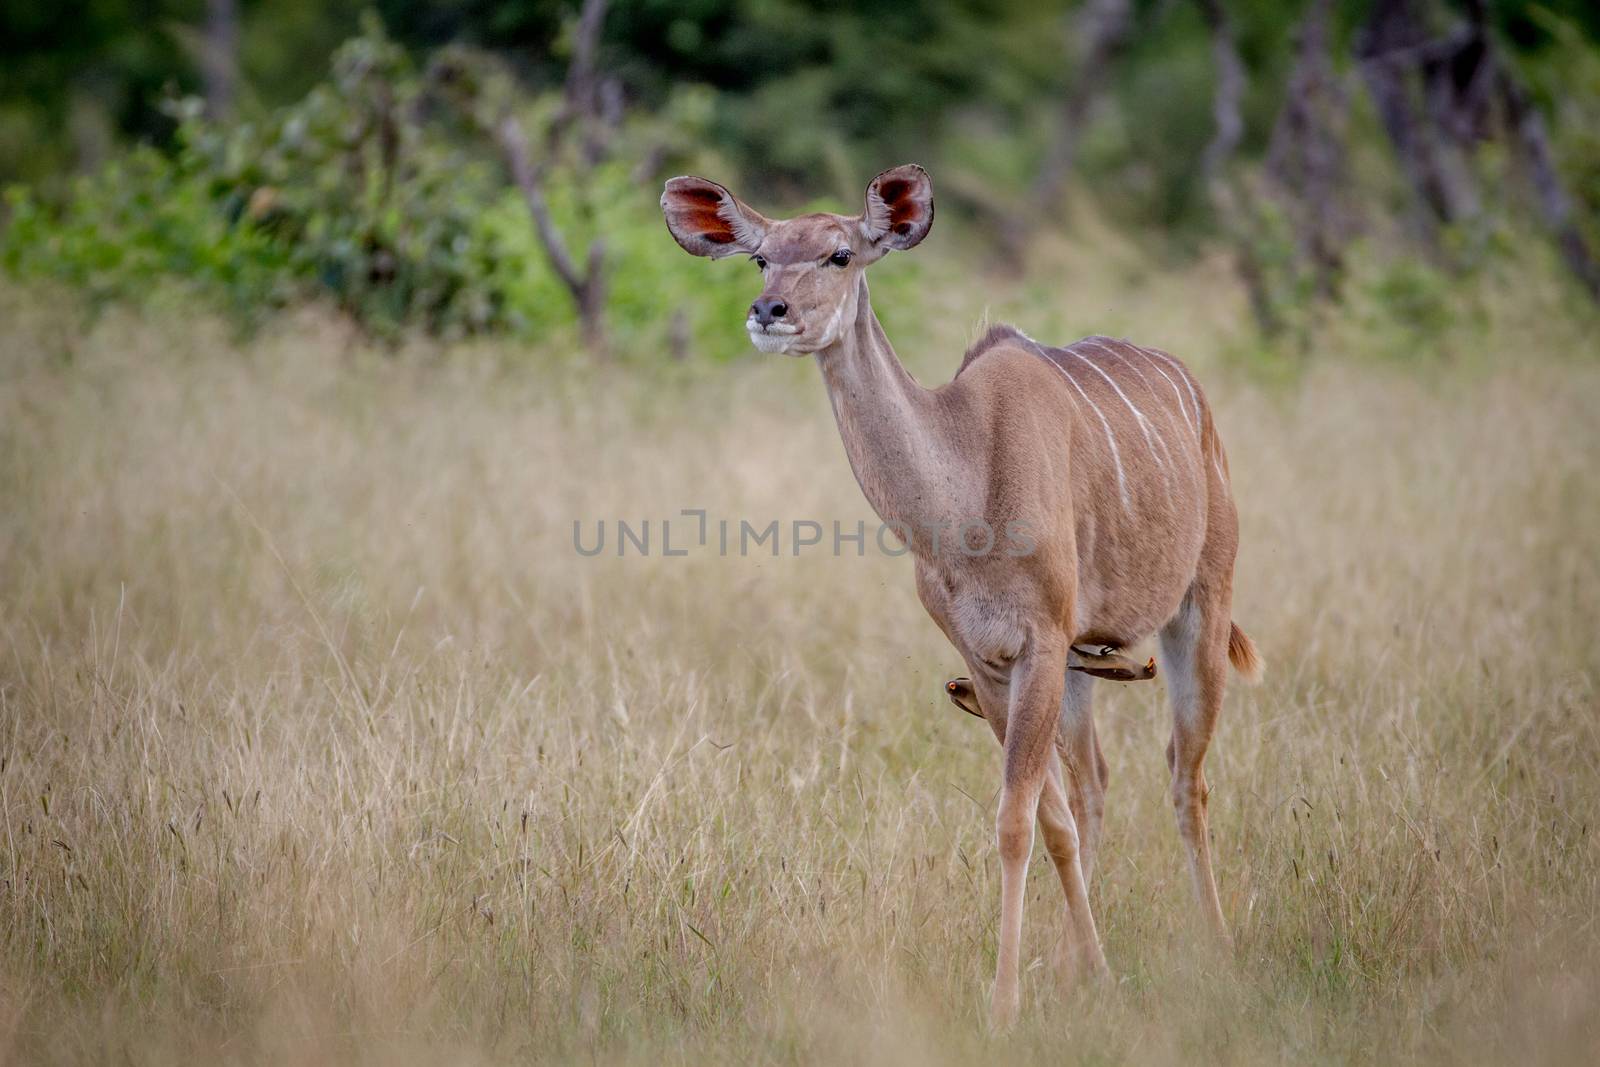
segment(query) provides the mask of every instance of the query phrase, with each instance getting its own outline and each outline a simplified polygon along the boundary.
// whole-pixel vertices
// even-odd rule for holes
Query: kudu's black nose
[[[751,306],[751,311],[759,325],[765,326],[769,325],[776,320],[784,317],[788,309],[786,304],[782,299],[764,296],[757,299]]]

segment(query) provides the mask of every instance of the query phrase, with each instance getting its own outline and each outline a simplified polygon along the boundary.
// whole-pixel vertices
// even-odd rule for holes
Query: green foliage
[[[644,196],[625,163],[610,163],[593,170],[582,193],[569,183],[551,189],[551,212],[575,247],[584,247],[594,233],[605,235],[608,291],[607,318],[614,350],[651,360],[666,352],[673,316],[681,315],[698,354],[727,358],[749,351],[739,325],[745,305],[759,292],[759,275],[743,262],[696,264],[669,238],[661,221],[653,183]],[[575,314],[567,291],[549,267],[519,196],[507,190],[485,209],[476,234],[490,266],[483,279],[484,290],[495,294],[500,322],[517,335],[532,338],[568,335],[576,345]]]
[[[0,214],[0,266],[15,276],[57,280],[103,303],[176,287],[233,310],[244,322],[306,298],[330,301],[381,338],[415,327],[446,337],[496,333],[578,344],[573,296],[553,271],[491,132],[509,114],[526,129],[555,225],[579,262],[594,239],[603,241],[607,331],[616,352],[742,352],[741,337],[729,329],[757,284],[737,263],[692,266],[664,235],[654,197],[660,176],[687,171],[738,176],[767,210],[791,208],[824,190],[847,198],[829,205],[855,211],[862,180],[885,164],[912,158],[940,166],[941,207],[1012,210],[1056,136],[1063,94],[1074,90],[1073,13],[1042,1],[944,0],[922,5],[751,0],[643,0],[612,5],[601,44],[600,73],[620,86],[626,118],[608,131],[597,163],[577,136],[555,145],[563,74],[572,49],[573,3],[379,0],[377,18],[304,0],[243,4],[241,120],[213,122],[194,98],[168,99],[159,116],[111,123],[150,141],[74,178],[61,177],[100,123],[136,90],[96,91],[71,144],[39,131],[71,127],[72,110],[113,74],[150,97],[153,70],[182,66],[178,37],[194,45],[203,4],[156,4],[167,23],[116,37],[127,3],[98,3],[80,28],[39,10],[4,18],[38,54],[0,69],[0,174],[57,175],[9,192]],[[1230,213],[1217,209],[1197,176],[1212,130],[1213,57],[1197,5],[1135,4],[1135,32],[1109,71],[1077,146],[1075,174],[1121,231],[1154,235],[1152,255],[1186,255],[1228,232],[1250,260],[1258,316],[1293,348],[1309,348],[1318,326],[1317,300],[1290,222],[1270,198],[1252,197]],[[1547,111],[1580,226],[1600,242],[1600,94],[1600,63],[1590,16],[1562,1],[1550,9],[1497,7],[1494,18]],[[1296,7],[1255,0],[1227,3],[1248,74],[1238,175],[1249,184],[1277,112]],[[1408,324],[1407,351],[1437,332],[1445,280],[1430,269],[1404,263],[1345,294],[1367,310]],[[1390,150],[1357,90],[1351,152],[1354,192],[1371,204],[1375,233],[1411,205]],[[1504,223],[1538,224],[1495,209],[1451,250],[1461,271],[1506,257]],[[306,57],[357,28],[309,88]],[[440,80],[439,62],[464,57],[470,85]],[[1341,56],[1362,11],[1340,9],[1336,28]],[[116,55],[86,81],[67,69],[98,54]],[[170,87],[192,88],[187,66]]]
[[[1536,7],[1533,12],[1534,20],[1556,45],[1534,60],[1525,64],[1537,89],[1547,98],[1555,132],[1562,149],[1560,161],[1568,186],[1576,200],[1576,217],[1592,241],[1600,241],[1600,50],[1587,46],[1583,32],[1575,18],[1562,18],[1546,7]]]
[[[706,132],[716,149],[755,179],[813,193],[905,157],[948,165],[976,125],[1003,131],[992,173],[1025,170],[1077,74],[1073,27],[1087,0],[930,0],[914,4],[886,0],[614,0],[606,20],[601,66],[619,79],[631,103],[648,112],[663,107],[686,85],[710,88],[715,120]],[[164,90],[196,90],[206,7],[200,0],[97,0],[72,5],[0,0],[0,180],[47,181],[65,169],[97,166],[95,143],[139,138],[170,148],[174,125],[158,106]],[[1145,224],[1193,214],[1192,151],[1208,129],[1209,76],[1206,34],[1195,4],[1137,1],[1134,36],[1105,87],[1110,98],[1095,120],[1116,150],[1086,159],[1085,177]],[[562,83],[578,0],[369,0],[398,45],[415,58],[449,43],[466,43],[512,57],[523,83],[546,90]],[[338,43],[358,33],[362,5],[305,0],[238,0],[240,99],[244,113],[287,105],[306,94]],[[1305,6],[1262,0],[1226,0],[1247,69],[1247,149],[1259,151],[1276,112],[1292,27]],[[1558,65],[1577,52],[1593,53],[1600,30],[1600,6],[1587,0],[1489,4],[1500,37],[1528,63]],[[1370,4],[1335,5],[1341,55]],[[1442,21],[1462,12],[1458,0],[1433,0]]]
[[[446,337],[498,331],[539,338],[572,330],[575,318],[570,296],[549,268],[524,206],[481,137],[454,126],[405,53],[374,25],[335,53],[331,78],[297,103],[258,121],[222,127],[204,120],[198,100],[175,102],[179,149],[170,155],[142,148],[93,176],[78,179],[57,203],[19,187],[8,194],[10,222],[0,236],[0,263],[14,275],[55,280],[82,290],[95,301],[138,298],[169,282],[191,288],[249,319],[299,298],[328,298],[380,337],[414,325]],[[549,192],[552,214],[574,248],[602,233],[608,245],[609,320],[631,351],[665,339],[665,309],[682,308],[691,329],[712,315],[723,326],[749,296],[730,271],[715,272],[714,281],[684,269],[681,252],[665,237],[653,196],[641,196],[629,158],[651,141],[652,129],[623,131],[624,156],[587,174],[582,187],[553,170]],[[689,123],[705,109],[689,99],[664,114]],[[552,108],[536,98],[529,109],[535,116]]]
[[[242,312],[279,304],[291,296],[288,255],[267,231],[231,223],[214,200],[210,183],[169,158],[149,148],[137,150],[97,174],[74,180],[64,207],[54,208],[20,186],[6,192],[11,219],[0,243],[0,263],[13,275],[58,280],[84,293],[93,302],[139,298],[161,280],[175,279]]]
[[[1461,280],[1419,261],[1407,259],[1388,264],[1370,281],[1357,306],[1363,308],[1369,321],[1371,335],[1382,340],[1386,349],[1378,354],[1402,358],[1429,351],[1453,324],[1464,303],[1457,295]]]
[[[503,326],[499,296],[482,283],[497,267],[481,235],[479,216],[501,187],[492,165],[420,123],[421,85],[407,54],[374,26],[335,53],[330,81],[265,121],[221,129],[202,120],[196,100],[180,103],[180,164],[208,184],[214,200],[236,229],[263,236],[284,257],[290,276],[325,293],[374,330],[386,334],[411,321],[437,333],[457,335]]]
[[[1115,90],[1116,105],[1102,122],[1091,125],[1082,150],[1082,168],[1105,192],[1105,203],[1124,218],[1137,225],[1156,225],[1167,231],[1192,219],[1204,205],[1205,187],[1197,178],[1198,163],[1212,135],[1212,60],[1206,38],[1188,25],[1199,17],[1186,6],[1136,47],[1162,55],[1161,62],[1131,62],[1126,64]]]

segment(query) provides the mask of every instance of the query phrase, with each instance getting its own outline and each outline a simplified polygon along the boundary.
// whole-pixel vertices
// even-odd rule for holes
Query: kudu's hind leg
[[[1228,669],[1227,646],[1231,623],[1229,598],[1191,589],[1179,612],[1160,634],[1173,715],[1173,732],[1167,751],[1173,801],[1179,833],[1185,846],[1197,902],[1214,934],[1224,942],[1230,940],[1216,889],[1208,834],[1207,811],[1208,790],[1202,765],[1220,712]]]

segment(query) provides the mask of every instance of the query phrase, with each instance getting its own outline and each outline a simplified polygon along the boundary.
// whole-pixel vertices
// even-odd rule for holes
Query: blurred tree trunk
[[[586,347],[599,357],[607,354],[604,317],[606,292],[604,265],[605,246],[602,238],[596,237],[589,246],[584,267],[579,269],[559,229],[550,214],[544,190],[543,168],[534,163],[522,125],[514,115],[506,115],[494,133],[517,187],[534,222],[537,235],[549,263],[573,299]]]
[[[1299,258],[1310,267],[1315,294],[1324,301],[1338,298],[1343,272],[1343,250],[1355,222],[1348,203],[1346,166],[1348,98],[1332,65],[1330,40],[1331,0],[1313,0],[1295,33],[1293,63],[1267,152],[1266,172],[1277,200],[1282,203],[1293,227]]]
[[[1074,164],[1079,140],[1091,109],[1102,93],[1111,63],[1127,43],[1132,25],[1132,6],[1130,0],[1089,0],[1073,26],[1072,40],[1067,50],[1077,62],[1068,88],[1061,101],[1056,135],[1035,178],[1031,198],[1036,210],[1048,217],[1058,217],[1066,184]]]
[[[90,173],[99,170],[114,154],[116,146],[116,131],[105,99],[110,93],[106,78],[94,71],[76,78],[70,93],[66,133],[72,146],[74,166],[81,173]]]
[[[620,94],[612,80],[601,78],[598,66],[598,52],[609,0],[584,0],[579,16],[565,87],[562,112],[550,128],[547,155],[555,159],[571,129],[576,129],[576,181],[584,186],[587,174],[606,157],[610,133],[620,117]],[[542,203],[542,196],[529,200],[529,177],[537,178],[542,171],[524,166],[524,175],[517,180],[531,209],[549,260],[571,292],[578,314],[585,344],[596,357],[604,358],[608,352],[605,322],[607,291],[604,238],[597,235],[590,241],[582,271],[577,271]],[[605,106],[614,99],[615,108]]]
[[[1430,38],[1415,0],[1378,0],[1362,33],[1357,51],[1367,83],[1421,209],[1413,213],[1420,236],[1436,251],[1438,226],[1477,216],[1480,202],[1472,166],[1476,145],[1497,138],[1507,141],[1511,159],[1528,174],[1540,215],[1552,233],[1567,265],[1592,297],[1600,302],[1600,270],[1573,216],[1572,201],[1559,175],[1545,122],[1489,33],[1484,0],[1467,0],[1468,22],[1440,36]]]
[[[1439,141],[1443,127],[1436,121],[1440,111],[1437,82],[1430,99],[1419,99],[1419,73],[1460,47],[1455,37],[1431,41],[1417,0],[1376,0],[1366,23],[1359,31],[1356,48],[1360,69],[1386,133],[1416,198],[1410,217],[1411,228],[1428,249],[1438,251],[1438,226],[1476,214],[1478,199],[1469,174]]]
[[[1232,237],[1235,269],[1245,289],[1259,330],[1268,336],[1278,333],[1282,324],[1270,294],[1264,269],[1257,251],[1258,241],[1253,213],[1229,167],[1245,132],[1241,109],[1247,81],[1230,22],[1220,0],[1196,0],[1211,39],[1214,70],[1213,120],[1216,128],[1203,156],[1202,167],[1206,188],[1224,231]]]
[[[997,208],[983,188],[963,198],[980,216],[991,216],[999,267],[1011,273],[1020,273],[1029,243],[1040,231],[1040,220],[1060,220],[1065,189],[1075,163],[1078,144],[1094,105],[1101,97],[1111,63],[1126,44],[1132,25],[1132,0],[1089,0],[1076,17],[1064,21],[1064,52],[1074,67],[1059,100],[1055,131],[1027,195],[1018,204]]]
[[[1564,260],[1592,297],[1600,303],[1600,270],[1574,217],[1571,199],[1559,175],[1543,118],[1529,98],[1525,90],[1507,71],[1502,71],[1500,90],[1508,122],[1515,138],[1518,155],[1529,172],[1542,215],[1555,236]]]
[[[602,77],[597,64],[598,47],[609,0],[585,0],[581,9],[564,89],[564,105],[561,115],[552,127],[552,137],[558,139],[575,125],[579,134],[579,152],[584,166],[593,167],[606,157],[609,135],[620,115],[621,97],[620,88],[615,80]]]
[[[611,135],[620,121],[622,102],[619,84],[599,72],[598,51],[608,5],[607,0],[584,0],[575,29],[573,47],[560,107],[543,132],[541,148],[536,154],[517,112],[513,80],[500,59],[469,48],[442,49],[430,66],[430,79],[451,93],[476,126],[492,138],[528,211],[546,261],[572,299],[585,347],[598,359],[609,355],[606,322],[608,287],[605,239],[597,233],[579,259],[551,213],[547,193],[547,176],[559,165],[579,192],[579,210],[588,213],[589,205],[583,195],[593,170],[609,156]]]
[[[225,120],[231,117],[236,98],[239,75],[239,25],[237,0],[206,0],[204,33],[201,48],[202,91],[208,116],[214,120]]]
[[[1568,267],[1593,299],[1600,303],[1600,269],[1575,219],[1571,199],[1560,174],[1544,119],[1510,65],[1501,56],[1490,35],[1483,0],[1468,0],[1477,64],[1471,83],[1475,91],[1462,110],[1469,121],[1468,130],[1488,137],[1490,126],[1488,118],[1494,102],[1498,101],[1513,161],[1526,171],[1540,213],[1551,232]]]
[[[1211,37],[1215,83],[1213,102],[1214,135],[1203,156],[1203,174],[1209,186],[1223,178],[1224,167],[1230,162],[1242,139],[1244,130],[1241,108],[1246,85],[1245,70],[1237,49],[1231,25],[1220,0],[1197,0]]]

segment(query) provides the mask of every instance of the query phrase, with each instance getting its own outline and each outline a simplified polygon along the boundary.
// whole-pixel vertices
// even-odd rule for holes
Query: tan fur
[[[671,180],[662,207],[675,237],[689,251],[714,256],[743,252],[765,262],[763,295],[787,306],[780,334],[749,318],[752,341],[765,350],[815,356],[852,469],[869,503],[885,521],[909,532],[918,593],[926,609],[968,663],[976,702],[1004,749],[1004,768],[996,831],[1002,870],[1001,922],[992,1015],[1002,1025],[1016,1016],[1024,878],[1037,824],[1068,900],[1062,959],[1074,971],[1100,975],[1106,968],[1086,893],[1099,836],[1106,776],[1091,718],[1091,679],[1065,668],[1072,643],[1127,646],[1159,632],[1175,722],[1168,754],[1174,808],[1202,915],[1221,939],[1227,936],[1211,870],[1202,764],[1221,704],[1227,663],[1258,673],[1260,657],[1228,616],[1238,528],[1225,455],[1202,390],[1186,368],[1165,353],[1105,337],[1089,337],[1062,349],[1041,345],[1012,327],[994,327],[965,355],[954,381],[930,391],[903,369],[872,310],[863,268],[893,249],[911,248],[925,236],[933,216],[931,185],[920,167],[899,167],[872,181],[862,216],[814,214],[773,222],[750,210],[720,186],[693,177]],[[974,520],[993,530],[1026,529],[1035,547],[1029,555],[961,553],[956,530]],[[854,253],[846,267],[828,262],[840,247]]]

